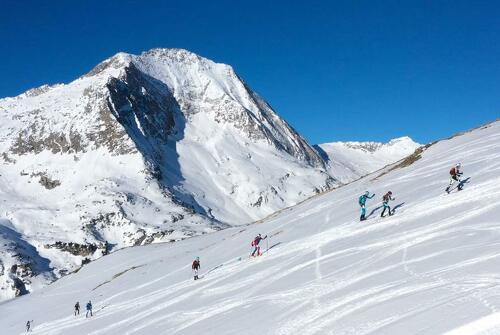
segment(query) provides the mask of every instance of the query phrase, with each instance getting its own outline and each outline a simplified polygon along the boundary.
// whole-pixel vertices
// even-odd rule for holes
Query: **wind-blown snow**
[[[125,249],[102,258],[34,293],[0,305],[0,329],[7,334],[23,334],[26,320],[34,320],[34,334],[261,334],[357,334],[447,334],[455,335],[497,334],[500,330],[500,254],[499,247],[500,227],[500,122],[436,143],[424,151],[421,158],[407,167],[394,169],[383,175],[380,171],[343,187],[316,197],[257,224],[234,228],[170,244],[158,244]],[[449,167],[458,161],[462,162],[465,175],[471,179],[463,191],[446,194]],[[264,242],[265,255],[256,259],[249,259],[250,241],[259,231],[271,237]],[[396,211],[394,216],[379,219],[381,195],[392,189]],[[95,317],[88,319],[72,316],[72,308],[77,299],[82,305],[90,298],[94,304]],[[359,222],[358,196],[367,189],[377,195],[368,204],[368,221]],[[202,259],[201,281],[192,281],[190,263],[197,255]]]

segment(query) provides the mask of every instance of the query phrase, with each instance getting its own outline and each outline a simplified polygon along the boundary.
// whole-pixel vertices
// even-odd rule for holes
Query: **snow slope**
[[[328,169],[332,175],[343,183],[347,183],[384,167],[406,157],[414,152],[421,144],[416,143],[410,137],[400,137],[392,140],[386,143],[374,142],[337,142],[327,143],[315,146],[318,151],[322,153],[327,163]]]
[[[261,223],[233,228],[169,244],[157,244],[124,249],[102,258],[34,293],[0,305],[0,328],[4,334],[21,334],[26,320],[34,320],[34,334],[323,334],[440,334],[467,335],[500,333],[500,252],[498,248],[500,233],[500,121],[435,144],[423,151],[421,157],[408,166],[391,166],[343,187],[318,196],[275,215]],[[445,193],[449,169],[457,160],[462,162],[465,174],[471,178],[462,192]],[[269,251],[257,259],[248,259],[250,241],[259,232],[268,234]],[[357,197],[367,189],[378,194],[368,205],[368,213],[373,212],[365,223],[358,222]],[[380,219],[380,198],[389,188],[394,194],[395,215]],[[92,319],[72,316],[72,307],[77,300],[83,305],[89,298],[93,301],[95,314]],[[201,257],[203,279],[196,282],[191,279],[190,263],[196,255]]]

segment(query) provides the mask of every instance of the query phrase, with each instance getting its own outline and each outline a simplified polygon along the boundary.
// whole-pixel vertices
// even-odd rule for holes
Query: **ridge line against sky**
[[[232,65],[238,74],[302,135],[312,143],[339,141],[384,141],[406,135],[421,143],[430,142],[493,120],[500,116],[500,2],[484,1],[358,1],[266,2],[260,0],[242,3],[225,1],[179,3],[171,1],[100,1],[70,2],[59,0],[47,2],[5,0],[0,13],[0,65],[0,97],[14,96],[34,87],[62,82],[67,83],[89,71],[100,62],[120,51],[137,54],[155,47],[183,48],[215,61]]]

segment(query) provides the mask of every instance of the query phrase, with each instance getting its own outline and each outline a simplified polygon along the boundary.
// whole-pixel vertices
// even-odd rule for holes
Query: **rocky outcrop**
[[[60,250],[64,252],[68,252],[75,256],[80,256],[85,257],[93,254],[99,249],[104,249],[104,245],[99,246],[95,244],[82,244],[71,242],[67,242],[57,241],[56,243],[50,244],[45,245],[46,248],[54,248]]]

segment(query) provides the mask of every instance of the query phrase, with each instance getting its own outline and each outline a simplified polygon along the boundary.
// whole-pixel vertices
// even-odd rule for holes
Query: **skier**
[[[194,280],[198,280],[199,279],[198,274],[200,267],[201,269],[200,261],[199,257],[196,257],[192,264],[192,269],[194,272]]]
[[[366,208],[365,206],[367,199],[371,199],[376,195],[374,194],[370,195],[369,191],[367,191],[362,195],[360,196],[358,202],[361,208],[361,212],[360,221],[362,221],[366,219],[365,214],[366,216]]]
[[[86,305],[86,319],[89,315],[90,312],[90,317],[92,317],[93,316],[92,311],[92,304],[90,300],[89,301]]]
[[[451,189],[451,187],[454,183],[456,181],[459,183],[457,189],[458,187],[458,191],[461,191],[463,187],[461,183],[461,177],[463,173],[460,171],[461,167],[461,163],[457,163],[455,166],[450,169],[450,182],[446,190],[447,193],[450,193]]]
[[[30,321],[28,320],[26,324],[26,332],[30,332],[32,323],[34,321]]]
[[[77,301],[74,307],[75,311],[74,309],[74,315],[76,315],[74,316],[79,315],[80,311],[80,305],[78,301]]]
[[[385,214],[386,209],[388,209],[389,215],[392,215],[391,209],[389,205],[389,201],[394,200],[396,199],[394,198],[392,198],[392,193],[393,192],[389,191],[383,196],[383,210],[381,214],[381,217],[384,217],[384,212]]]
[[[255,257],[255,253],[257,253],[257,256],[261,256],[261,253],[259,243],[263,240],[267,238],[267,234],[265,237],[262,237],[260,233],[259,233],[252,242],[251,244],[254,248],[254,249],[251,255],[253,257]]]

